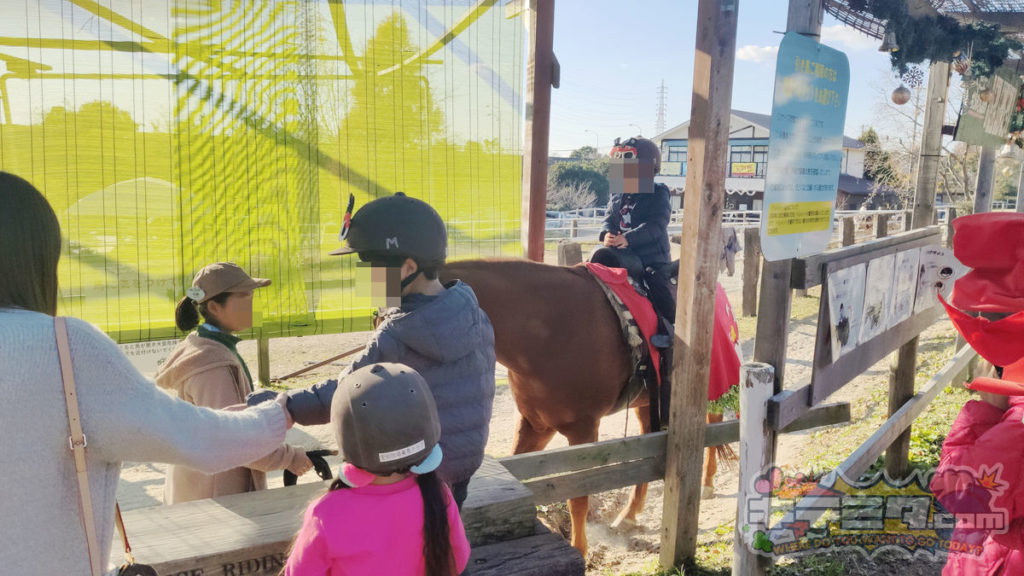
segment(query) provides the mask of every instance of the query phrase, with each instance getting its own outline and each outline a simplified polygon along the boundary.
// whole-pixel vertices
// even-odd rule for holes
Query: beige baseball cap
[[[239,292],[252,290],[270,285],[272,280],[261,278],[252,278],[239,266],[230,262],[219,262],[208,265],[197,272],[193,280],[192,285],[186,292],[187,296],[198,303],[204,302],[222,293],[229,292]]]

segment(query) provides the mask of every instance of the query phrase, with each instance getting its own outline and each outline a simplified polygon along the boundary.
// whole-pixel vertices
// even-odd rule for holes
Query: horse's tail
[[[714,448],[719,462],[732,471],[738,467],[738,456],[729,444],[722,444]]]

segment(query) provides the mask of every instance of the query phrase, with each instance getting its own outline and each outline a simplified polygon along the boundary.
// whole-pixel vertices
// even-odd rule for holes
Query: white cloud
[[[767,46],[747,45],[740,48],[736,51],[736,57],[738,60],[758,63],[769,61],[773,61],[778,51],[778,46]]]
[[[844,51],[866,51],[877,50],[881,43],[881,41],[863,34],[850,27],[840,24],[823,27],[821,33],[821,41],[825,44]]]

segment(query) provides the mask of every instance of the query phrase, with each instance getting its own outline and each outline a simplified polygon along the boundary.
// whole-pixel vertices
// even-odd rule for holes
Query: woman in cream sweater
[[[44,197],[31,184],[16,176],[0,171],[0,398],[0,435],[3,439],[4,463],[0,470],[0,565],[4,574],[88,574],[90,559],[82,522],[94,523],[103,567],[108,567],[114,523],[115,497],[122,461],[163,462],[191,467],[213,474],[260,458],[280,447],[290,420],[282,398],[243,411],[219,412],[195,406],[166,395],[138,372],[110,339],[94,326],[70,317],[67,322],[71,359],[82,426],[87,442],[85,452],[94,517],[82,518],[73,454],[69,447],[69,425],[53,323],[57,305],[57,268],[62,242],[58,219]]]

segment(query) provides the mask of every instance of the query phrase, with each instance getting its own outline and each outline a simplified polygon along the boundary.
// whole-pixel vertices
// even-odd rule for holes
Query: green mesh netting
[[[174,337],[173,309],[197,269],[212,261],[231,260],[274,283],[256,294],[256,330],[269,337],[369,329],[369,310],[355,306],[353,259],[325,256],[335,246],[349,192],[356,195],[356,209],[370,199],[400,190],[430,202],[448,223],[452,258],[520,253],[521,109],[524,29],[515,3],[467,0],[370,2],[286,1],[243,2],[134,0],[100,4],[87,0],[0,1],[0,169],[26,177],[44,192],[59,216],[66,244],[60,267],[60,312],[93,321],[121,343]]]

